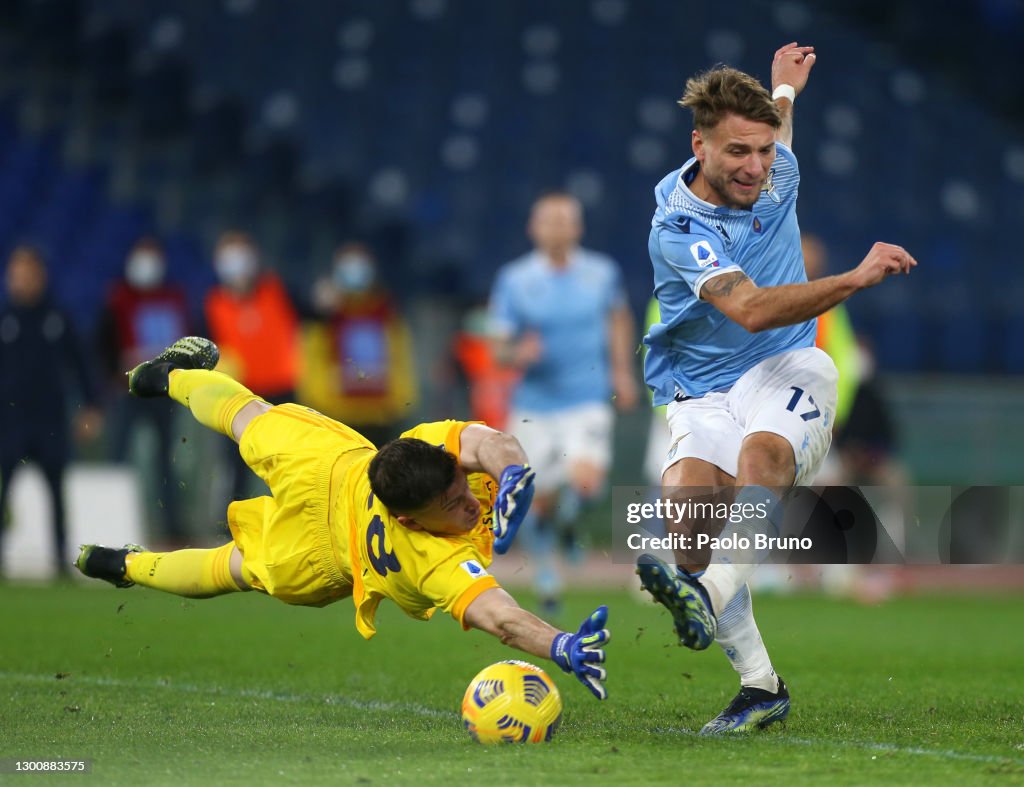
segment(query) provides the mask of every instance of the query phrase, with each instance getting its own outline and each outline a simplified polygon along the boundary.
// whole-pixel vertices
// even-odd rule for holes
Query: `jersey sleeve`
[[[450,453],[459,458],[461,454],[461,433],[466,426],[483,422],[473,421],[469,422],[450,420],[424,423],[402,433],[401,438],[415,438],[439,447],[443,447]]]
[[[452,615],[466,631],[469,627],[464,620],[465,613],[469,606],[480,594],[489,589],[499,587],[497,580],[489,574],[479,557],[472,548],[467,545],[435,565],[432,569],[421,576],[418,591],[436,607]]]
[[[799,173],[799,165],[794,150],[781,141],[776,141],[776,152],[778,157],[782,159],[790,166]]]
[[[687,284],[698,299],[701,289],[708,280],[723,273],[741,270],[740,266],[729,257],[718,235],[710,231],[702,232],[694,226],[694,231],[675,230],[665,227],[659,234],[659,241],[665,261]],[[690,221],[686,221],[687,226],[692,226]]]

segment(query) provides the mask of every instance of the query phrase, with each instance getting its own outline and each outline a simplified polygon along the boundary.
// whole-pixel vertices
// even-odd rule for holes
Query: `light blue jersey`
[[[794,349],[814,346],[816,320],[752,334],[700,297],[701,288],[710,278],[731,271],[743,271],[759,288],[806,281],[795,209],[799,180],[797,161],[789,147],[776,142],[777,155],[762,193],[750,211],[715,206],[694,196],[688,186],[697,170],[696,158],[665,177],[654,190],[658,204],[649,238],[649,251],[653,266],[655,291],[660,307],[661,322],[653,324],[643,342],[650,348],[645,361],[645,380],[654,393],[654,405],[665,404],[677,396],[695,397],[730,388],[747,370],[769,357]]]
[[[513,396],[513,405],[518,409],[548,412],[597,401],[609,402],[611,395],[609,353],[609,315],[625,303],[620,270],[610,257],[584,249],[576,249],[565,268],[555,268],[543,253],[534,251],[504,265],[499,272],[491,294],[490,315],[492,329],[496,335],[505,338],[517,338],[528,332],[538,333],[544,351],[539,361],[527,369]]]

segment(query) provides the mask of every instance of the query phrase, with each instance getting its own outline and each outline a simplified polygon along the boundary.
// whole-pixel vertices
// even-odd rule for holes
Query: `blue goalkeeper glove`
[[[602,605],[583,622],[576,634],[564,633],[557,635],[552,643],[550,657],[565,672],[574,674],[599,700],[607,699],[607,690],[605,686],[606,670],[600,666],[605,660],[605,652],[603,646],[610,640],[610,634],[605,625],[608,614],[607,606]]]
[[[494,549],[497,554],[505,554],[511,546],[516,534],[528,511],[534,494],[534,485],[535,472],[527,465],[509,465],[502,471],[499,483],[499,489],[494,510],[494,521],[492,529],[495,535]]]

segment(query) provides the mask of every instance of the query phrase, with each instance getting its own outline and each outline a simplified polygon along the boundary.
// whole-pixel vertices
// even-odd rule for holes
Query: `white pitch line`
[[[893,753],[928,756],[944,759],[1000,764],[1024,765],[1024,759],[1001,755],[988,755],[974,754],[952,750],[936,750],[919,747],[909,747],[892,744],[867,741],[843,741],[832,739],[809,738],[787,735],[775,737],[779,742],[810,746],[829,746]],[[683,734],[690,736],[698,736],[697,731],[687,728],[659,728],[654,731],[660,734],[666,733]]]
[[[281,702],[305,702],[344,706],[364,710],[386,712],[399,712],[428,717],[456,719],[457,713],[447,712],[414,703],[359,700],[335,694],[318,695],[285,693],[268,690],[244,689],[229,689],[212,686],[202,686],[194,684],[163,681],[147,683],[109,678],[72,675],[66,677],[67,685],[84,684],[93,686],[148,690],[157,689],[196,695],[208,694],[228,697],[260,699]],[[53,673],[49,675],[6,672],[0,671],[0,680],[17,680],[36,683],[60,683]]]
[[[219,687],[161,681],[146,683],[109,678],[72,675],[67,676],[68,685],[83,684],[95,686],[134,689],[160,689],[187,694],[248,698],[284,702],[304,702],[343,706],[368,711],[408,713],[419,716],[455,720],[459,714],[439,710],[415,703],[359,700],[335,694],[314,695],[275,692],[270,690],[242,689],[231,690]],[[985,763],[1024,765],[1024,759],[1007,756],[974,754],[949,750],[937,750],[874,742],[841,741],[833,739],[819,739],[786,735],[775,738],[781,743],[811,746],[824,746],[933,757],[943,759]],[[0,671],[0,681],[7,680],[40,683],[59,683],[54,674],[33,674]],[[670,727],[652,730],[658,734],[683,734],[696,737],[697,731],[687,728]]]

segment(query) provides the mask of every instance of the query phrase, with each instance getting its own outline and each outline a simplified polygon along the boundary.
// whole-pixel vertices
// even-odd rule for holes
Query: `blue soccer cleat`
[[[141,363],[128,373],[129,392],[139,397],[146,398],[158,397],[166,395],[169,387],[169,373],[173,368],[213,370],[219,361],[220,354],[217,345],[212,341],[203,337],[189,336],[176,341],[151,360]]]
[[[727,708],[703,727],[699,734],[703,736],[748,732],[756,728],[763,729],[773,723],[783,721],[787,718],[790,708],[790,695],[784,682],[780,677],[778,691],[774,693],[754,687],[741,687],[740,691]]]
[[[672,614],[680,644],[695,650],[704,650],[714,641],[717,631],[717,621],[708,593],[696,578],[665,563],[653,555],[643,554],[637,561],[636,573],[640,576],[643,589],[650,593],[656,601],[666,607]]]

